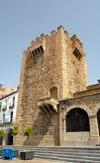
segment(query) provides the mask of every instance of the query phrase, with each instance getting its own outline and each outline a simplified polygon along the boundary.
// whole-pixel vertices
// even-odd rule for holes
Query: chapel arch
[[[86,131],[90,131],[89,120],[88,115],[86,111],[80,108],[75,108],[71,109],[67,114],[66,117],[66,132],[78,132],[83,131],[81,132]]]

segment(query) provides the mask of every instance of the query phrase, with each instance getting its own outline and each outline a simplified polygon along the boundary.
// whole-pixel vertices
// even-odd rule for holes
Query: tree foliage
[[[19,129],[19,125],[15,125],[14,127],[13,125],[13,129],[11,134],[12,136],[16,136],[19,132],[18,127]]]
[[[14,127],[13,125],[13,129],[11,135],[14,136],[15,136],[15,140],[16,140],[16,135],[18,135],[19,131],[18,127],[19,129],[19,125],[15,125]],[[13,149],[15,145],[15,141],[13,143]]]
[[[28,137],[32,135],[33,131],[31,127],[29,126],[25,129],[24,134],[24,136],[28,136]]]
[[[6,135],[4,130],[2,129],[0,129],[0,137],[4,137]]]
[[[24,136],[27,136],[27,150],[28,148],[29,140],[29,136],[31,136],[33,132],[32,128],[29,126],[25,129],[24,134]]]

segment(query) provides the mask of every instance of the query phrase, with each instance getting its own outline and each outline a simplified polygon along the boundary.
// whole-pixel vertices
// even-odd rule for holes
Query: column
[[[65,114],[66,116],[65,111],[62,111],[62,107],[60,105],[60,107],[59,114],[60,112],[59,119],[59,129],[60,141],[59,139],[60,143],[60,146],[65,146],[66,130],[66,118]]]
[[[96,115],[92,115],[89,117],[90,125],[90,140],[95,142],[96,143],[100,142],[99,141],[99,132],[98,127],[97,116]]]

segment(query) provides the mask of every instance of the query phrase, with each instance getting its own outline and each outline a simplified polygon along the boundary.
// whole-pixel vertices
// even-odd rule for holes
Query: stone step
[[[69,151],[71,152],[67,151],[56,151],[58,152],[54,151],[44,151],[40,150],[42,151],[38,150],[34,150],[35,155],[36,154],[43,153],[43,154],[46,153],[50,154],[54,153],[58,155],[75,155],[79,156],[77,155],[81,156],[79,155],[84,156],[84,155],[87,156],[100,157],[100,153],[89,153],[91,152],[86,153],[82,153],[75,151],[73,152]]]
[[[62,148],[55,147],[57,148],[51,147],[53,148],[47,147],[37,147],[29,146],[28,149],[36,151],[42,151],[40,150],[45,151],[54,151],[59,152],[57,151],[62,152],[76,152],[77,150],[77,153],[81,153],[79,152],[84,153],[100,153],[100,147],[99,149],[95,148],[84,148],[86,149],[82,148],[75,148],[77,149],[71,148],[64,148],[60,147]],[[26,146],[16,146],[13,148],[17,149],[21,150],[26,149]],[[12,148],[14,147],[12,146],[3,146],[3,148]]]
[[[65,149],[69,150],[73,150],[71,149],[76,150],[100,150],[100,147],[69,147],[55,146],[28,146],[28,148],[39,149],[50,149],[51,150],[52,149],[57,150],[55,149],[60,150],[58,149],[63,150],[64,149],[65,151]],[[24,146],[15,146],[15,148],[26,148],[26,145],[22,145]],[[14,147],[11,145],[4,145],[6,146],[2,146],[5,147]],[[2,147],[1,145],[0,147]]]
[[[71,149],[76,150],[84,150],[82,149],[87,150],[100,150],[100,147],[69,147],[55,146],[28,146],[29,148],[40,149],[55,149],[59,150],[60,148],[60,150],[65,149],[63,150],[68,149],[70,149],[73,150]],[[20,146],[15,146],[18,147]],[[24,147],[26,146],[21,146]]]
[[[38,155],[40,157],[41,156],[45,156],[46,158],[51,156],[52,158],[55,157],[68,158],[80,159],[84,159],[84,160],[88,159],[89,160],[93,160],[100,161],[100,157],[95,157],[90,155],[90,156],[74,155],[75,154],[71,155],[67,155],[69,154],[64,155],[60,155],[56,153],[45,153],[47,152],[43,153],[42,152],[40,153],[34,153],[34,156]]]
[[[81,159],[71,158],[67,157],[69,158],[65,158],[61,157],[63,158],[59,157],[54,156],[56,157],[49,156],[47,157],[43,156],[45,155],[41,156],[35,155],[34,158],[37,158],[51,160],[62,161],[67,162],[65,161],[72,163],[76,163],[74,162],[79,163],[100,163],[100,161],[92,160],[91,160],[85,159],[87,160]]]
[[[59,149],[47,148],[28,148],[31,149],[37,150],[41,150],[48,151],[46,150],[51,151],[67,151],[65,152],[70,151],[68,152],[72,151],[75,152],[73,151],[82,152],[86,152],[84,153],[89,152],[93,153],[91,152],[95,153],[93,152],[100,153],[100,149],[61,149],[57,148]]]
[[[38,148],[34,147],[36,148],[32,147],[28,147],[28,149],[39,150],[41,150],[48,151],[46,150],[51,151],[71,151],[75,152],[73,151],[82,152],[88,152],[89,151],[94,152],[94,151],[99,153],[100,151],[100,149],[83,149],[85,148],[77,149],[72,149],[74,148],[70,149],[66,149],[62,148],[61,149],[59,148],[54,149],[56,148]],[[26,149],[26,147],[16,147],[14,148],[21,149]]]
[[[67,149],[43,149],[37,148],[39,149],[34,148],[30,148],[28,149],[33,149],[35,151],[48,151],[53,152],[51,151],[62,152],[76,152],[76,150],[79,154],[80,152],[85,153],[91,153],[89,152],[93,153],[95,152],[96,153],[100,153],[100,150],[81,150],[83,149],[79,150]]]
[[[37,150],[41,150],[48,151],[46,150],[51,151],[67,151],[65,152],[70,151],[68,152],[72,151],[75,152],[73,151],[82,152],[86,152],[84,153],[89,152],[90,152],[93,153],[91,152],[95,153],[93,152],[100,153],[100,148],[82,148],[84,147],[78,148],[68,148],[60,147],[62,148],[56,147],[57,148],[51,147],[53,148],[49,147],[39,147],[29,146],[28,149],[32,149],[36,151]],[[26,146],[16,146],[13,148],[17,149],[26,149]],[[14,147],[12,146],[3,146],[3,148],[12,148]]]

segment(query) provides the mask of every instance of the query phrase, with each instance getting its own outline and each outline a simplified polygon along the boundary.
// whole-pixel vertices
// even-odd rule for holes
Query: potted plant
[[[26,151],[20,153],[20,157],[22,160],[26,160],[34,158],[33,157],[33,151],[30,151],[28,150],[29,138],[32,134],[33,132],[32,128],[29,126],[25,129],[24,134],[24,136],[27,136],[27,144]]]
[[[0,129],[0,134],[1,140],[1,144],[2,146],[3,137],[6,135],[4,130],[2,129]],[[0,149],[0,156],[2,156],[2,149]]]
[[[15,141],[16,139],[16,135],[18,135],[19,131],[18,129],[19,125],[15,125],[14,127],[13,125],[13,129],[11,135],[14,136],[15,136]],[[15,145],[14,141],[15,142],[14,140],[13,145],[13,157],[17,156],[16,157],[18,156],[18,150],[14,149]]]

